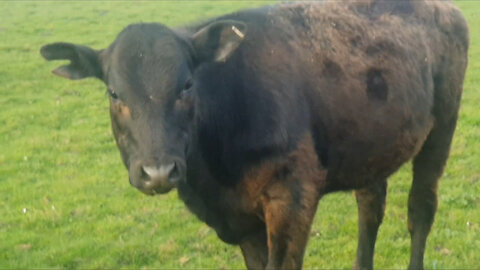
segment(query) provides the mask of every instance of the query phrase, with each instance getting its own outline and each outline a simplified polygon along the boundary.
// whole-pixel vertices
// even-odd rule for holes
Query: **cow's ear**
[[[103,73],[99,58],[99,54],[100,52],[84,46],[60,42],[58,43],[54,43],[43,46],[40,51],[41,55],[47,60],[70,60],[69,64],[60,66],[51,72],[57,75],[73,80],[81,79],[89,77],[95,77],[101,79],[103,78]]]
[[[196,55],[197,61],[202,62],[206,61],[209,62],[224,62],[234,53],[245,37],[247,28],[245,24],[239,21],[227,20],[220,20],[212,23],[202,28],[192,36],[192,42]]]

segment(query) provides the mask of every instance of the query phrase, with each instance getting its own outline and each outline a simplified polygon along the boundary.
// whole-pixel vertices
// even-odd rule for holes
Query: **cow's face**
[[[224,62],[239,46],[244,36],[245,24],[234,21],[219,21],[206,26],[195,33],[180,35],[159,24],[139,24],[130,26],[120,33],[115,42],[104,50],[96,51],[83,46],[66,43],[54,43],[42,47],[41,53],[47,60],[68,59],[71,63],[53,70],[54,74],[71,79],[80,79],[88,77],[96,77],[105,82],[110,100],[110,114],[113,132],[124,163],[129,172],[130,183],[141,191],[150,195],[167,192],[176,186],[178,182],[184,180],[186,173],[186,153],[194,116],[195,92],[194,69],[203,62]]]

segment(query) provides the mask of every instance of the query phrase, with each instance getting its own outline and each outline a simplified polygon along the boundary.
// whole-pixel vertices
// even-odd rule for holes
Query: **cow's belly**
[[[384,179],[391,175],[403,164],[411,159],[419,152],[429,133],[433,125],[433,117],[429,114],[419,114],[393,120],[377,118],[376,122],[364,120],[363,124],[358,124],[357,129],[355,133],[350,133],[343,128],[337,134],[344,133],[340,137],[332,138],[329,148],[327,184],[327,190],[341,190],[356,189],[364,187],[376,181]]]

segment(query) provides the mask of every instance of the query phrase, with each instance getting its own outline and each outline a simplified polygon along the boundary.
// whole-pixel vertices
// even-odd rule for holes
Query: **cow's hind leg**
[[[419,153],[415,158],[413,162],[413,183],[410,191],[408,203],[408,227],[411,237],[411,253],[409,269],[423,269],[423,260],[426,243],[427,238],[434,220],[434,216],[437,209],[437,191],[438,181],[442,174],[444,166],[447,160],[456,121],[452,121],[447,125],[437,125],[430,134]]]
[[[254,269],[258,270],[265,269],[268,261],[268,251],[266,230],[262,230],[257,233],[251,235],[243,241],[240,245],[241,250],[244,257],[245,263],[248,269]]]
[[[437,191],[438,181],[441,176],[448,157],[451,144],[456,125],[461,97],[464,74],[466,63],[466,51],[463,51],[464,47],[460,47],[456,45],[455,49],[461,49],[460,51],[456,50],[450,50],[457,55],[451,55],[447,58],[453,59],[453,61],[446,61],[442,66],[449,69],[434,77],[434,102],[433,113],[435,120],[433,128],[430,132],[420,151],[414,159],[413,164],[413,181],[409,196],[408,205],[408,227],[411,237],[411,253],[409,269],[423,269],[423,262],[426,240],[434,220],[434,216],[437,208]]]
[[[359,234],[356,260],[353,269],[373,269],[373,264],[374,250],[378,229],[383,219],[385,207],[387,183],[386,178],[385,180],[379,181],[365,188],[357,190],[355,193],[358,207],[358,215],[359,219],[358,224]]]

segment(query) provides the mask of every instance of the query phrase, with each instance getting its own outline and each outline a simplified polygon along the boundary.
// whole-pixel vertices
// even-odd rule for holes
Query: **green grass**
[[[41,45],[56,41],[68,41],[100,48],[107,46],[121,29],[129,23],[143,21],[157,21],[173,26],[247,7],[258,6],[261,2],[220,1],[172,2],[168,1],[102,2],[85,1],[57,2],[7,2],[0,3],[0,268],[244,268],[240,250],[219,241],[214,232],[188,212],[174,192],[164,196],[148,197],[130,187],[111,133],[104,86],[97,80],[69,81],[51,75],[49,71],[60,63],[46,63],[38,53]],[[436,221],[427,246],[425,264],[429,268],[480,268],[480,121],[480,39],[480,2],[456,2],[466,14],[471,30],[470,62],[466,80],[461,113],[450,161],[440,185],[440,202]],[[351,192],[327,195],[320,204],[305,258],[305,268],[350,268],[353,261],[356,247],[356,206]],[[389,194],[385,220],[379,232],[375,261],[377,268],[405,268],[408,264],[410,242],[406,224],[406,201],[411,180],[410,166],[406,165],[389,182]]]

